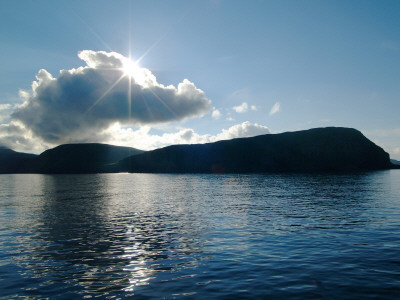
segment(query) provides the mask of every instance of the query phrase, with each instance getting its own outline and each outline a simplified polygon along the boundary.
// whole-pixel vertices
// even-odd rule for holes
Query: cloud
[[[268,127],[260,125],[256,123],[252,124],[248,121],[235,125],[226,130],[224,128],[221,133],[216,136],[214,141],[220,140],[224,140],[243,137],[251,137],[264,134],[268,134],[271,133]]]
[[[4,122],[9,119],[9,116],[12,110],[12,105],[10,104],[0,104],[0,122]]]
[[[240,113],[244,113],[248,111],[250,109],[254,111],[258,110],[256,109],[258,108],[254,105],[248,106],[250,105],[246,102],[243,102],[242,104],[238,106],[234,106],[233,109],[235,112]]]
[[[269,115],[273,115],[279,112],[280,112],[280,103],[278,102],[276,102],[272,107],[270,111]]]
[[[248,106],[247,102],[243,102],[242,104],[238,106],[234,106],[233,109],[235,112],[239,113],[243,113],[247,112],[249,107]]]
[[[235,138],[248,137],[271,133],[268,127],[257,124],[253,124],[247,121],[240,124],[235,125],[227,129],[223,129],[218,135],[198,135],[193,129],[185,128],[173,133],[165,133],[161,135],[151,134],[151,127],[145,126],[137,130],[133,130],[132,128],[124,128],[116,124],[104,132],[106,142],[117,145],[129,146],[145,150],[150,150],[170,145],[179,144],[194,144],[214,142],[221,140],[227,140]]]
[[[31,131],[27,129],[24,125],[16,121],[13,121],[7,124],[0,124],[0,146],[4,146],[13,150],[21,152],[30,152],[39,153],[48,148],[49,148],[49,145],[42,142],[34,136]]]
[[[222,115],[220,111],[219,110],[214,108],[212,114],[212,118],[217,119],[219,119],[221,116]]]
[[[195,84],[185,79],[176,87],[171,85],[165,86],[157,82],[156,77],[147,69],[136,66],[132,77],[125,75],[123,68],[129,60],[119,53],[85,50],[77,54],[87,65],[74,69],[61,71],[56,79],[48,71],[41,69],[36,76],[37,80],[32,83],[32,92],[22,93],[24,102],[15,109],[11,116],[13,120],[19,121],[35,135],[52,144],[84,140],[108,128],[117,122],[124,125],[146,125],[163,123],[182,120],[203,115],[211,110],[211,102],[202,90],[198,89]]]

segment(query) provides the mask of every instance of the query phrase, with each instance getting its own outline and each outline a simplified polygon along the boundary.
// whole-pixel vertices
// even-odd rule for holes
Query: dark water
[[[0,175],[0,299],[87,299],[92,298],[115,299],[134,298],[141,299],[154,298],[221,299],[244,298],[353,299],[369,298],[400,299],[400,170],[346,175],[157,175],[143,174],[59,175]]]

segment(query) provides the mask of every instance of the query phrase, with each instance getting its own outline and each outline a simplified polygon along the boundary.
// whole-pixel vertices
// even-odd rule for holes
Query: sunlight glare
[[[135,82],[139,84],[143,84],[145,81],[145,73],[143,69],[139,66],[138,67],[138,63],[133,61],[129,59],[127,59],[124,63],[122,69],[124,73],[124,75],[132,79],[134,79]]]

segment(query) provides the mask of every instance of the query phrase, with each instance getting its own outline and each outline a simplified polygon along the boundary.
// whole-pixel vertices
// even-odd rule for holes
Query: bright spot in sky
[[[141,68],[140,67],[137,62],[135,62],[129,59],[126,59],[123,64],[123,68],[122,69],[124,73],[125,76],[127,76],[132,79],[132,78],[139,84],[143,84],[145,80],[145,73],[143,69]]]

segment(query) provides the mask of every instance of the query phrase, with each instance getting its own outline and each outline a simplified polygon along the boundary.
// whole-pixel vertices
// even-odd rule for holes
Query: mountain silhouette
[[[248,138],[241,138],[206,144],[186,145],[176,145],[146,152],[120,161],[120,170],[131,172],[170,173],[251,173],[274,172],[316,172],[339,171],[356,171],[386,169],[393,168],[388,154],[381,148],[369,140],[358,131],[350,128],[330,127],[293,132],[289,132],[278,134],[269,134]]]
[[[33,168],[36,173],[101,173],[114,171],[111,167],[113,163],[117,162],[122,159],[137,154],[144,152],[135,148],[114,146],[110,145],[93,143],[88,143],[86,144],[65,144],[45,151],[36,158]]]
[[[82,144],[65,144],[45,151],[39,155],[16,152],[0,146],[0,173],[43,173],[47,174],[64,173],[99,173],[122,172],[167,173],[252,173],[275,172],[310,172],[361,171],[400,168],[400,166],[391,162],[388,153],[365,137],[362,133],[354,129],[337,127],[329,127],[277,134],[269,134],[248,138],[240,138],[205,144],[183,145],[175,145],[147,152],[133,148],[92,143]]]
[[[33,154],[17,152],[8,148],[0,146],[0,173],[25,173],[29,167],[33,162],[37,155]]]
[[[6,148],[0,149],[0,162],[5,161],[9,163],[0,166],[0,173],[92,173],[119,172],[113,168],[113,164],[124,158],[144,152],[135,148],[114,146],[110,145],[93,143],[87,143],[85,144],[65,144],[45,151],[39,155],[20,153],[14,151]]]

